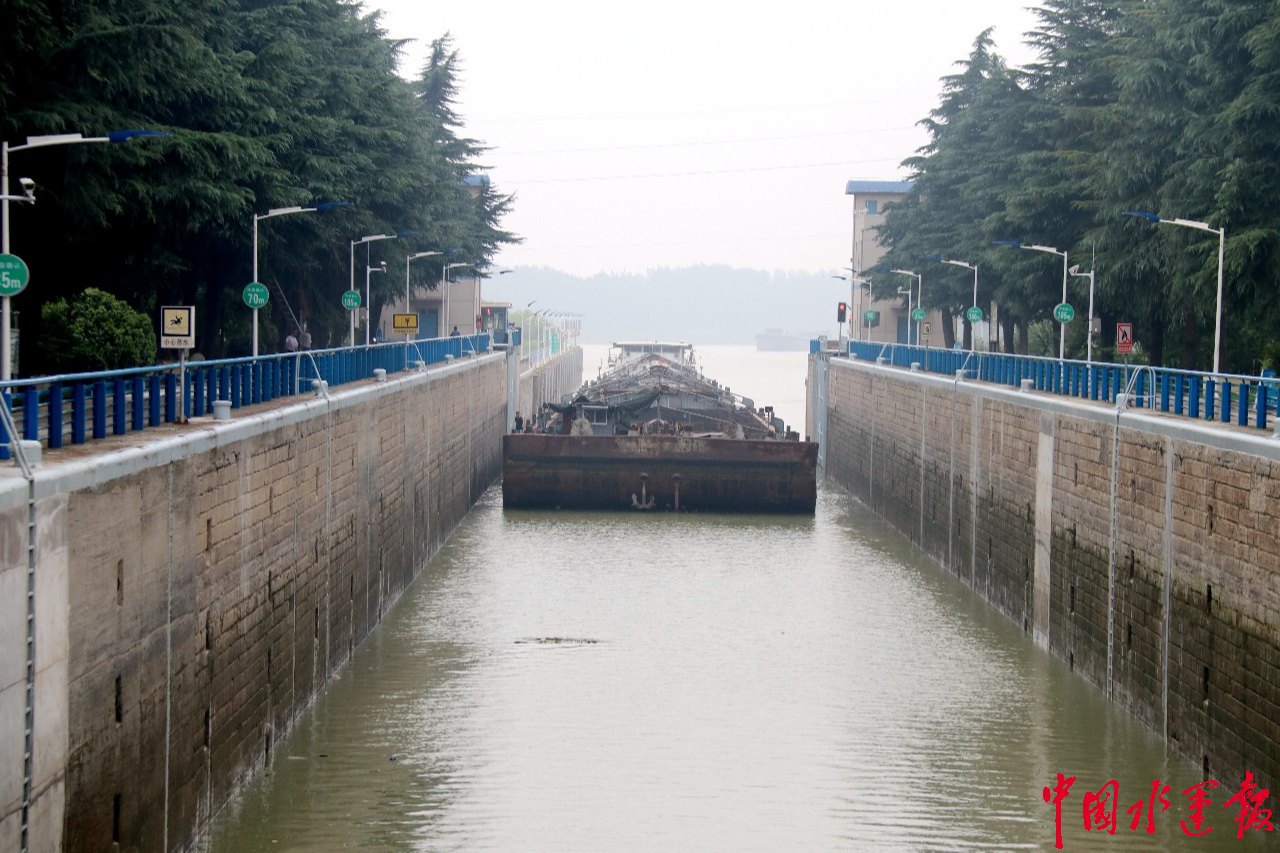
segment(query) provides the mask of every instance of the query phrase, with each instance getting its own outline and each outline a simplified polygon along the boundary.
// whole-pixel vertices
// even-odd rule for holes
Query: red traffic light
[[[840,302],[838,305],[838,322],[842,323],[846,321],[848,307],[846,302]]]

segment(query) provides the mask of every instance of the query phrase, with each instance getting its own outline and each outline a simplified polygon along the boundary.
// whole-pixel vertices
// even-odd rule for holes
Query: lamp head
[[[1123,215],[1133,216],[1145,219],[1151,222],[1160,222],[1161,218],[1159,215],[1152,213],[1141,211],[1127,210],[1122,212]]]

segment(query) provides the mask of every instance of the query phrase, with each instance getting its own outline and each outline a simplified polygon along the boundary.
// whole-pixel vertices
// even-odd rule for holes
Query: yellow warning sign
[[[160,344],[161,348],[184,349],[194,348],[194,306],[161,306],[161,327]]]
[[[393,332],[403,334],[417,333],[419,328],[418,320],[419,314],[393,314]]]

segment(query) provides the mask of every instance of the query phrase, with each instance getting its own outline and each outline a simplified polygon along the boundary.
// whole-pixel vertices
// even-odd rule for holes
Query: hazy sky
[[[420,0],[372,0],[390,37],[418,40],[406,49],[403,72],[417,73],[430,40],[449,31],[464,63],[459,106],[469,135],[493,147],[485,159],[495,186],[518,197],[506,226],[526,239],[497,258],[499,266],[544,265],[580,275],[719,262],[768,270],[828,270],[848,264],[852,210],[843,188],[849,178],[894,179],[904,176],[898,164],[925,141],[916,123],[936,104],[940,79],[968,54],[979,31],[991,26],[1000,52],[1014,65],[1029,61],[1022,34],[1035,25],[1025,0],[862,0],[769,3],[685,2],[424,2]]]

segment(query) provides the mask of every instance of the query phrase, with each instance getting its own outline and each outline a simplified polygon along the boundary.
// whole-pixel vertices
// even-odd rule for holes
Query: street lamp
[[[1204,222],[1178,218],[1167,219],[1153,213],[1138,211],[1123,211],[1123,214],[1146,219],[1150,222],[1177,225],[1218,234],[1219,240],[1217,286],[1215,321],[1214,364],[1213,373],[1220,374],[1220,353],[1223,301],[1225,242],[1225,227],[1215,228]]]
[[[10,251],[10,219],[9,204],[11,200],[34,203],[34,184],[25,178],[21,179],[24,189],[24,196],[11,196],[9,189],[9,153],[33,148],[84,143],[117,143],[140,137],[168,137],[168,133],[151,130],[124,130],[116,131],[100,137],[84,137],[81,133],[29,136],[24,144],[14,146],[0,140],[0,212],[3,222],[0,228],[0,254],[8,255]],[[11,380],[11,321],[10,290],[5,288],[2,299],[2,317],[0,321],[0,381]]]
[[[408,263],[421,257],[429,257],[435,255],[443,255],[445,252],[416,252],[416,254],[404,256],[404,314],[411,313],[408,309]],[[408,333],[404,338],[404,347],[408,348]]]
[[[1041,245],[1025,244],[1015,241],[992,241],[996,244],[1011,246],[1017,248],[1048,253],[1060,256],[1064,259],[1062,293],[1061,304],[1067,305],[1068,263],[1068,253],[1055,248]],[[1066,321],[1059,319],[1060,325],[1060,345],[1059,358],[1061,362],[1065,359],[1065,335]]]
[[[956,266],[972,270],[974,274],[972,304],[967,315],[976,308],[980,316],[981,310],[977,304],[978,294],[978,265],[952,259],[944,259],[938,258],[940,263]],[[970,315],[969,319],[971,326],[971,344],[976,349],[976,321]]]
[[[922,275],[913,271],[902,269],[891,269],[890,272],[914,277],[917,281],[918,296],[916,302],[916,308],[922,312]],[[910,321],[915,319],[916,325],[916,345],[920,345],[920,320],[916,320],[914,316],[915,312],[910,310],[911,301],[910,296],[910,287],[908,287],[909,308],[908,341],[910,345]]]
[[[271,209],[265,214],[253,214],[252,249],[252,280],[253,284],[259,284],[259,251],[258,224],[261,220],[298,213],[309,212],[319,212],[338,207],[352,206],[351,202],[324,202],[311,207],[296,206],[284,208]],[[259,347],[258,307],[254,307],[252,323],[253,337],[253,357],[259,357]]]
[[[430,257],[434,255],[443,255],[445,252],[417,252],[415,254],[404,257],[404,314],[411,313],[408,309],[408,262],[417,260],[420,257]]]
[[[444,265],[442,271],[442,285],[444,292],[444,299],[445,325],[450,328],[446,335],[452,333],[452,327],[449,322],[450,318],[450,298],[448,274],[451,269],[473,266],[471,263],[458,262]]]
[[[355,240],[350,241],[349,263],[350,267],[350,290],[354,291],[356,288],[354,260],[354,246],[362,244],[367,244],[382,240],[395,239],[397,234],[378,234],[376,235],[368,235]],[[367,253],[366,262],[367,266],[370,262],[370,258]],[[354,345],[354,337],[351,345]]]
[[[371,274],[375,272],[387,273],[387,263],[384,261],[377,267],[366,265],[366,288],[365,292],[366,312],[366,327],[365,344],[367,348],[370,344],[371,316],[369,304]],[[354,329],[353,331],[353,340],[354,338]]]
[[[1087,277],[1089,280],[1089,305],[1086,361],[1092,363],[1092,344],[1093,328],[1094,306],[1094,281],[1095,271],[1092,269],[1086,273],[1079,272],[1079,265],[1072,265],[1069,270],[1070,275],[1076,277]]]

